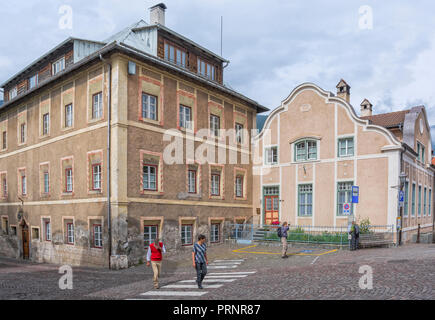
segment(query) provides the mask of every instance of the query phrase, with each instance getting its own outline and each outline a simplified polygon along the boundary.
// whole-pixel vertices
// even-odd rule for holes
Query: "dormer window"
[[[15,86],[14,88],[10,89],[9,94],[9,100],[10,100],[14,99],[17,95],[17,87]]]
[[[216,67],[206,62],[199,58],[198,59],[197,63],[198,65],[198,73],[203,76],[210,79],[211,80],[215,81],[216,79]]]
[[[62,58],[58,60],[52,64],[52,75],[55,75],[60,72],[64,70],[65,70],[65,57],[62,57]]]
[[[38,84],[38,74],[35,75],[29,78],[29,89],[31,89],[37,86]]]
[[[165,59],[180,66],[184,68],[186,68],[186,63],[187,61],[186,56],[186,52],[183,50],[173,45],[166,42],[165,43],[165,51],[164,55]]]

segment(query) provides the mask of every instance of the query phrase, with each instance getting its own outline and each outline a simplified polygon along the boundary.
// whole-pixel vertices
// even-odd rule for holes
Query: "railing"
[[[340,227],[328,226],[291,226],[287,234],[288,242],[301,243],[326,244],[347,245],[349,244],[348,234],[349,235],[347,226]],[[263,241],[267,242],[272,241],[281,241],[277,233],[279,226],[273,225],[257,225],[247,224],[241,225],[239,224],[229,225],[229,238],[235,240],[239,243],[249,243],[253,241]],[[376,234],[376,237],[382,236],[387,241],[394,241],[394,225],[385,225],[383,226],[360,226],[360,234],[365,235],[366,238]]]

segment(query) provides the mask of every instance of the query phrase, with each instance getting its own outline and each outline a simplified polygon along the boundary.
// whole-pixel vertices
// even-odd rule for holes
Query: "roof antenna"
[[[223,16],[221,16],[221,42],[220,55],[222,58],[223,54]]]

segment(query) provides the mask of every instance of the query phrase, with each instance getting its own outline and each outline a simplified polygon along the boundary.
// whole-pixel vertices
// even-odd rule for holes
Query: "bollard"
[[[417,239],[416,243],[420,243],[420,224],[418,224],[418,226]]]

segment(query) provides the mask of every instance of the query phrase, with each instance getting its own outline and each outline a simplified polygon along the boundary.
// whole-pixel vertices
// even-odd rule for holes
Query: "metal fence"
[[[323,244],[348,245],[349,241],[348,236],[349,234],[347,226],[340,227],[328,226],[305,226],[290,226],[288,233],[288,242],[301,243]],[[256,241],[268,242],[269,241],[280,241],[276,230],[281,226],[242,224],[229,225],[229,238],[234,240],[238,243],[243,244],[247,244]],[[380,226],[374,225],[372,226],[360,226],[360,234],[363,235],[365,240],[370,242],[370,238],[384,239],[384,242],[394,241],[394,225],[388,225]]]

